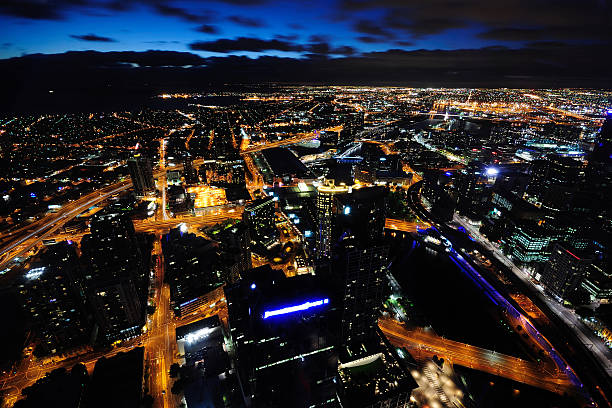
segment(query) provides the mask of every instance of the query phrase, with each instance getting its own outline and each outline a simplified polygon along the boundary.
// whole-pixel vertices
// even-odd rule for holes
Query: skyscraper
[[[326,281],[317,276],[305,275],[288,278],[281,271],[272,269],[268,264],[245,272],[237,283],[225,287],[225,296],[227,300],[229,332],[237,361],[236,370],[241,382],[245,398],[245,407],[335,407],[338,362],[335,344],[334,331],[329,323],[334,320],[335,310],[333,306],[334,299],[325,291]]]
[[[108,341],[130,337],[139,333],[144,318],[143,305],[146,298],[146,272],[145,263],[136,238],[132,222],[127,215],[116,213],[98,215],[91,221],[91,234],[84,237],[82,243],[82,250],[86,268],[86,281],[90,302],[93,307],[96,320]]]
[[[318,187],[317,192],[316,206],[318,226],[316,234],[316,248],[315,250],[317,259],[323,259],[329,256],[331,252],[332,240],[332,232],[335,203],[335,196],[345,194],[349,192],[350,188],[345,185],[336,186],[334,180],[325,180],[323,184]]]
[[[128,160],[128,167],[136,196],[142,197],[152,193],[155,191],[155,184],[153,176],[151,163],[149,159],[139,154]]]
[[[342,341],[348,345],[358,345],[368,341],[373,336],[386,290],[386,271],[389,247],[382,242],[386,215],[385,208],[386,187],[374,187],[355,189],[348,193],[336,197],[333,231],[334,242],[332,252],[335,267],[332,272],[339,281],[343,300],[341,320],[341,331]]]
[[[278,232],[275,227],[275,201],[273,197],[267,197],[254,201],[245,207],[243,215],[243,220],[248,227],[251,241],[259,242],[267,246],[271,245],[276,240]]]

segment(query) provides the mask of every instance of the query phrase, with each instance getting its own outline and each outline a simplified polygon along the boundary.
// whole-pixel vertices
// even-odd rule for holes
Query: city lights
[[[188,334],[185,337],[185,341],[188,343],[194,343],[199,341],[203,339],[209,335],[210,333],[214,331],[214,329],[208,328],[203,328]]]
[[[25,277],[30,280],[34,280],[39,278],[44,273],[46,268],[44,267],[37,267],[39,268],[34,268],[29,270],[26,274]]]

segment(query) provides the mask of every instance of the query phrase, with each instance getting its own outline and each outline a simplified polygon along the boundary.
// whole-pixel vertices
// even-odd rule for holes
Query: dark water
[[[404,247],[395,248],[395,253],[400,255],[394,260],[392,272],[413,304],[438,334],[450,339],[493,350],[525,359],[534,360],[523,347],[519,337],[501,321],[502,315],[484,294],[480,292],[472,281],[444,254],[440,254],[422,246],[417,246],[408,256],[410,245],[404,243]],[[467,407],[541,407],[545,408],[562,407],[577,407],[569,398],[495,376],[455,365],[455,371],[461,384],[468,396],[464,401]]]
[[[502,316],[466,275],[445,255],[439,254],[420,245],[407,257],[397,260],[394,264],[394,275],[408,296],[438,334],[447,338],[522,358],[528,358],[521,344],[520,338],[503,322]]]

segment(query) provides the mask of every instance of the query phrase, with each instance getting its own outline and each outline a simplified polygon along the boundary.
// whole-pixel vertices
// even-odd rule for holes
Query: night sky
[[[328,54],[337,57],[375,51],[431,49],[448,50],[497,46],[520,48],[536,43],[595,44],[610,41],[610,6],[606,0],[553,1],[523,0],[493,1],[420,0],[342,1],[279,1],[241,0],[214,1],[64,0],[2,0],[0,4],[1,49],[0,57],[5,58],[34,53],[59,53],[73,50],[128,51],[162,50],[193,51],[202,56],[233,54],[251,56],[268,55],[303,58],[311,53]]]
[[[40,74],[52,85],[61,87],[61,76],[78,65],[79,71],[107,68],[115,75],[118,68],[135,70],[154,67],[200,69],[190,80],[201,79],[204,71],[208,81],[279,81],[329,83],[404,83],[428,85],[589,86],[610,87],[611,6],[608,0],[507,0],[503,1],[467,0],[292,1],[232,0],[218,1],[166,0],[0,0],[0,59],[0,73],[17,72],[17,80]],[[88,50],[116,53],[64,53]],[[31,57],[38,53],[59,55]],[[151,78],[159,86],[159,75]],[[42,66],[50,68],[41,74]]]

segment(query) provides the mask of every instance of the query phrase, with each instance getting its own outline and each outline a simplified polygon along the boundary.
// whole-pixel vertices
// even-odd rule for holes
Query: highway
[[[317,137],[317,132],[310,132],[312,133],[300,134],[296,136],[281,140],[277,141],[264,143],[265,144],[251,145],[239,153],[242,155],[244,155],[276,147],[280,147],[302,142],[313,139]]]
[[[20,257],[29,252],[38,245],[45,239],[49,237],[68,222],[86,209],[103,201],[113,195],[124,191],[131,187],[132,183],[128,181],[123,181],[106,187],[102,189],[88,194],[75,201],[65,204],[58,212],[47,215],[39,221],[33,229],[28,229],[21,234],[15,234],[10,242],[4,245],[0,250],[0,270],[6,268],[16,257]]]
[[[439,337],[433,333],[418,329],[408,329],[402,324],[394,320],[381,318],[379,322],[379,327],[393,345],[413,349],[413,356],[418,359],[429,358],[435,355],[442,357],[454,364],[485,372],[560,394],[575,394],[577,390],[567,377],[549,365],[539,364],[474,346]]]

